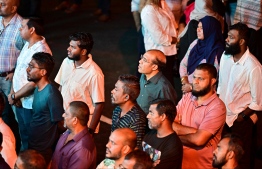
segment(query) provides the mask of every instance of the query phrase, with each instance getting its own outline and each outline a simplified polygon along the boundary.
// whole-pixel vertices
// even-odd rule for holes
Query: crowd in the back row
[[[106,146],[106,158],[96,167],[96,148],[92,136],[99,131],[99,123],[105,101],[104,90],[104,76],[102,70],[92,59],[91,51],[94,43],[91,33],[80,32],[71,34],[69,38],[68,56],[64,60],[54,81],[60,85],[59,90],[50,82],[49,77],[54,67],[55,62],[50,49],[43,36],[43,26],[40,19],[34,18],[21,18],[16,12],[19,0],[0,0],[0,66],[1,107],[0,129],[3,139],[1,154],[5,162],[1,168],[26,168],[26,164],[31,162],[33,166],[41,162],[42,168],[49,164],[49,168],[139,168],[175,168],[217,168],[221,167],[232,168],[252,168],[254,157],[254,125],[258,120],[256,113],[262,110],[262,89],[258,86],[262,79],[262,66],[249,50],[249,36],[250,30],[246,24],[238,23],[231,25],[224,43],[222,32],[221,17],[207,9],[208,1],[196,0],[192,16],[198,16],[196,33],[197,37],[189,46],[180,65],[180,72],[183,95],[181,100],[177,100],[177,95],[174,88],[173,67],[176,59],[177,49],[176,45],[178,41],[175,18],[165,1],[155,0],[148,0],[143,8],[141,15],[142,30],[146,52],[140,55],[138,71],[141,75],[140,79],[132,75],[120,75],[111,94],[111,101],[116,107],[113,112],[112,119],[103,117],[103,121],[112,125],[109,140]],[[8,123],[8,108],[11,104],[18,124],[21,143],[20,154],[17,159],[15,138],[8,126],[4,122]],[[185,30],[184,36],[189,36],[190,24],[195,23],[190,21]],[[202,14],[195,14],[203,9]],[[33,155],[39,160],[34,161]],[[182,37],[180,43],[184,42]]]

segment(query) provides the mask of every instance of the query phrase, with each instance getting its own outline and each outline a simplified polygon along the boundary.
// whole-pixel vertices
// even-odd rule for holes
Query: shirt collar
[[[92,59],[92,55],[90,54],[88,54],[88,59],[83,63],[79,66],[76,68],[82,68],[87,69],[89,67],[93,60]]]
[[[216,93],[215,91],[214,94],[206,100],[200,105],[195,104],[197,100],[197,97],[193,96],[191,92],[191,99],[193,103],[194,101],[194,105],[198,106],[196,107],[202,106],[206,106],[210,103],[217,97],[218,97]]]
[[[236,62],[234,62],[233,55],[227,55],[225,53],[225,56],[228,56],[227,57],[232,59],[233,63],[238,64],[243,66],[247,59],[250,55],[250,52],[248,47],[247,49],[240,59]]]
[[[17,20],[17,19],[19,15],[16,13],[9,22],[8,25],[15,24],[16,24]],[[1,27],[4,27],[3,22],[3,17],[1,17]]]
[[[157,74],[152,77],[148,80],[147,81],[147,82],[151,82],[152,83],[157,84],[157,83],[162,76],[162,72],[158,72]],[[144,75],[145,80],[146,80],[146,76]]]
[[[87,127],[85,128],[80,132],[74,136],[72,140],[74,140],[74,142],[75,142],[79,141],[82,137],[88,133],[88,128]],[[65,132],[68,134],[70,134],[70,131],[68,130]]]

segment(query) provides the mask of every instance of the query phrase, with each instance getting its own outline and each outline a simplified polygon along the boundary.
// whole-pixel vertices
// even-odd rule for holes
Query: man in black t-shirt
[[[172,124],[175,118],[176,114],[176,108],[173,102],[169,100],[155,100],[150,106],[149,110],[149,114],[147,115],[149,128],[153,130],[146,134],[142,143],[142,149],[149,154],[151,158],[154,162],[155,169],[181,169],[183,152],[182,148],[182,144],[179,138],[172,128]]]

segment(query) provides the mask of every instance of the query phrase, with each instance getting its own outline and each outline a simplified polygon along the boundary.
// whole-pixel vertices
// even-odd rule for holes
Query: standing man
[[[142,54],[140,61],[139,60],[138,72],[142,74],[140,80],[140,94],[137,99],[137,101],[140,106],[145,113],[148,114],[150,102],[156,99],[168,99],[172,101],[174,103],[176,103],[176,93],[173,87],[169,81],[164,76],[161,71],[165,66],[166,62],[166,57],[163,52],[162,52],[158,50],[148,50],[143,56]]]
[[[32,107],[33,109],[32,119],[30,123],[29,137],[28,140],[29,140],[28,149],[32,149],[36,150],[41,153],[44,157],[48,165],[52,156],[52,147],[58,137],[58,123],[63,120],[62,115],[64,113],[63,104],[63,99],[60,92],[55,86],[50,83],[49,76],[52,71],[54,66],[54,62],[53,58],[50,54],[42,52],[38,52],[33,55],[27,69],[27,77],[28,81],[36,83],[36,87],[34,91],[34,98]]]
[[[69,36],[70,41],[70,45],[67,50],[68,50],[68,57],[64,59],[64,60],[56,77],[55,80],[60,86],[60,90],[63,97],[64,103],[64,109],[67,110],[70,102],[75,101],[81,101],[85,102],[88,106],[90,111],[90,119],[88,125],[89,133],[92,134],[99,131],[97,126],[100,120],[100,119],[104,105],[105,98],[104,97],[104,76],[102,71],[98,65],[92,60],[92,56],[90,53],[92,49],[93,45],[93,39],[91,33],[79,32],[73,34]]]
[[[120,75],[114,89],[111,92],[111,100],[112,104],[119,105],[114,109],[112,117],[112,124],[111,131],[113,132],[115,129],[120,128],[130,128],[136,133],[137,137],[137,147],[141,146],[142,140],[145,134],[147,120],[146,119],[146,115],[136,102],[136,100],[138,96],[140,91],[139,80],[136,76],[130,75]]]
[[[106,145],[106,159],[103,160],[97,167],[97,169],[111,169],[118,168],[120,164],[124,161],[125,156],[136,148],[136,144],[137,140],[136,135],[133,130],[132,130],[128,128],[119,128],[112,132],[109,138],[109,140],[107,144]]]
[[[149,110],[149,114],[147,115],[149,128],[152,130],[146,134],[143,140],[142,146],[143,150],[149,154],[151,158],[154,162],[155,169],[181,169],[182,158],[183,154],[182,144],[179,138],[172,128],[172,124],[175,118],[177,113],[176,108],[172,101],[168,100],[156,100],[151,103]]]
[[[19,29],[21,25],[22,19],[17,13],[17,9],[19,4],[19,0],[0,0],[0,87],[4,92],[7,97],[10,92],[11,87],[11,83],[17,59],[22,48],[24,44],[23,43],[19,33]]]
[[[193,76],[192,92],[183,95],[182,99],[178,102],[177,108],[178,116],[173,124],[173,128],[177,133],[183,144],[183,157],[182,168],[212,168],[213,150],[215,150],[218,143],[220,139],[223,126],[225,122],[226,115],[226,111],[224,103],[219,99],[214,89],[216,84],[217,72],[216,68],[212,64],[204,63],[197,66]]]
[[[27,81],[27,75],[26,70],[30,61],[31,61],[33,54],[40,52],[44,52],[52,54],[50,49],[46,42],[44,37],[42,35],[44,34],[44,30],[40,19],[34,18],[24,18],[21,25],[20,32],[21,36],[26,42],[17,60],[17,63],[14,75],[13,80],[11,91],[8,97],[9,103],[16,106],[15,109],[16,117],[18,121],[20,137],[21,139],[21,151],[28,149],[28,130],[32,116],[33,92],[35,88],[35,83]]]
[[[226,134],[228,135],[224,135],[217,147],[213,153],[213,164],[212,162],[213,167],[217,168],[226,169],[240,169],[240,166],[238,165],[244,153],[243,147],[243,143],[239,136],[238,136],[234,134]],[[242,159],[242,160],[246,160],[244,159]]]
[[[57,144],[56,149],[53,156],[51,164],[51,169],[66,168],[96,169],[96,147],[94,141],[92,137],[89,133],[86,125],[89,119],[89,108],[84,102],[80,101],[74,101],[69,104],[69,108],[67,109],[63,115],[64,119],[64,126],[68,129],[60,138]]]
[[[251,168],[251,164],[252,154],[252,150],[254,147],[252,143],[253,137],[253,128],[258,118],[257,119],[256,111],[262,111],[262,90],[261,86],[262,78],[262,72],[261,65],[257,59],[250,52],[247,46],[249,34],[249,29],[245,24],[241,23],[236,24],[231,26],[226,41],[226,46],[225,51],[221,58],[220,64],[220,68],[218,89],[218,93],[221,99],[225,103],[227,112],[226,119],[226,124],[224,128],[224,132],[231,132],[239,134],[244,143],[244,149],[245,153],[243,157],[244,160],[240,161],[240,166],[243,168]]]

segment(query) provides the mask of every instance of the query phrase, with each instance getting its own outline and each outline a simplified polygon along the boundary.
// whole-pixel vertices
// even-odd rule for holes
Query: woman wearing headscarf
[[[173,72],[174,59],[177,52],[176,46],[177,40],[177,36],[176,27],[177,27],[174,16],[172,12],[169,8],[164,0],[147,0],[145,7],[142,10],[141,14],[142,32],[144,36],[144,40],[145,46],[146,51],[152,49],[157,49],[161,51],[165,54],[166,58],[166,69],[162,71],[166,77],[171,83],[174,87]]]
[[[182,88],[183,94],[192,90],[192,85],[191,85],[193,78],[193,73],[196,67],[201,63],[209,63],[214,65],[217,69],[218,71],[219,67],[219,64],[222,53],[223,53],[225,44],[222,33],[221,25],[219,21],[213,17],[209,16],[205,16],[204,18],[200,19],[197,29],[197,36],[198,38],[191,43],[185,56],[181,62],[180,65],[180,74],[182,86]]]

